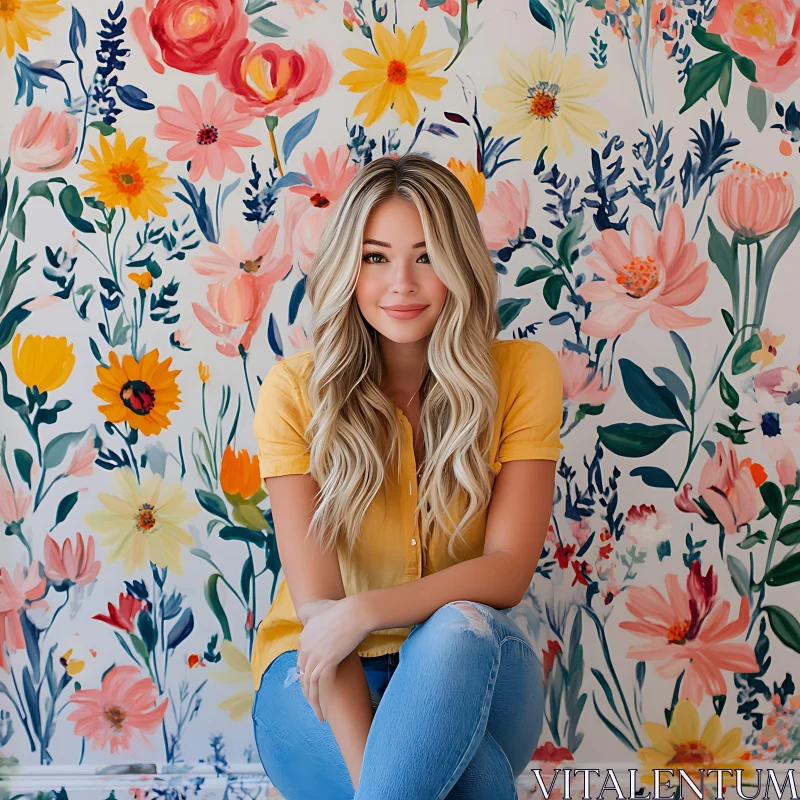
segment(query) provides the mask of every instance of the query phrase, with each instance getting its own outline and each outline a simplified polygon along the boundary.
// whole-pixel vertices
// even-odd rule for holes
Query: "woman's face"
[[[444,303],[447,288],[435,273],[428,257],[420,215],[414,205],[395,196],[375,206],[370,213],[364,232],[361,269],[354,292],[361,312],[366,321],[382,335],[393,341],[407,343],[421,340],[431,333]],[[393,316],[389,308],[398,306],[425,307],[416,315],[410,313]]]

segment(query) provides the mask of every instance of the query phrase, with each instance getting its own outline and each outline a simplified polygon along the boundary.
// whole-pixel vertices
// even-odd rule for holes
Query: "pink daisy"
[[[239,113],[234,110],[236,98],[232,92],[224,92],[216,101],[216,88],[213,82],[208,82],[203,90],[202,105],[191,90],[183,84],[178,87],[178,97],[182,110],[167,106],[158,107],[157,113],[161,121],[154,126],[154,133],[159,138],[178,142],[165,153],[169,160],[181,161],[192,160],[188,178],[195,183],[207,168],[212,180],[222,180],[226,168],[235,173],[244,173],[244,163],[233,147],[255,147],[261,144],[255,137],[236,132],[252,123],[252,116]]]

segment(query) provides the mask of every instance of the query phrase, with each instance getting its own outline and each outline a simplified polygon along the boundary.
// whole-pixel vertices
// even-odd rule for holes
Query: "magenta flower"
[[[213,180],[222,180],[226,169],[236,173],[244,173],[244,163],[234,147],[258,147],[261,141],[252,136],[237,132],[252,122],[252,116],[234,111],[236,96],[229,92],[224,92],[217,101],[214,82],[208,82],[203,90],[202,105],[188,87],[179,85],[178,94],[181,110],[168,106],[159,107],[157,112],[161,121],[154,126],[154,133],[158,138],[178,142],[166,152],[167,159],[175,161],[192,160],[188,178],[195,183],[207,168]]]

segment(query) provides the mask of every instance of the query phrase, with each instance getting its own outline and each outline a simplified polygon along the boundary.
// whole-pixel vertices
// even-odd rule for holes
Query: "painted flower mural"
[[[562,440],[555,503],[535,581],[511,613],[542,658],[547,699],[544,732],[531,760],[548,774],[569,762],[625,764],[645,774],[661,766],[743,768],[790,762],[800,753],[800,617],[793,602],[800,578],[800,343],[795,322],[800,222],[797,8],[777,1],[519,3],[500,5],[476,1],[390,3],[235,0],[16,0],[0,4],[0,61],[7,97],[0,179],[0,523],[0,752],[26,781],[49,766],[94,780],[150,763],[158,768],[134,787],[139,797],[199,796],[209,768],[227,797],[280,797],[265,776],[253,774],[251,653],[257,627],[283,579],[269,499],[260,478],[251,424],[260,381],[274,363],[311,346],[306,279],[322,234],[348,183],[372,159],[420,151],[452,170],[472,199],[500,285],[501,338],[540,338],[556,352],[564,378]],[[78,796],[47,786],[53,800]]]

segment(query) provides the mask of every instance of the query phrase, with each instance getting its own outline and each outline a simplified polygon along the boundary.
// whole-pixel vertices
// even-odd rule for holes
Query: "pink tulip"
[[[721,180],[716,192],[720,214],[728,227],[744,238],[762,238],[784,227],[788,222],[794,209],[794,192],[786,171],[765,173],[750,164],[734,161],[728,174]]]
[[[55,112],[44,112],[40,107],[32,106],[24,114],[13,130],[9,145],[9,150],[12,162],[19,168],[31,172],[44,172],[62,169],[70,162],[74,154],[77,140],[77,123],[75,117],[65,111]]]
[[[495,190],[486,195],[480,215],[480,221],[487,247],[491,250],[497,251],[508,246],[510,242],[516,241],[527,225],[530,199],[528,186],[524,178],[519,189],[512,181],[506,180],[497,184]]]
[[[77,446],[74,451],[70,462],[66,470],[66,475],[70,477],[86,477],[92,475],[94,471],[94,463],[99,451],[94,446],[94,432],[90,431]]]
[[[95,560],[95,543],[92,535],[87,536],[86,545],[80,532],[77,535],[77,542],[74,548],[71,539],[66,539],[61,547],[50,535],[46,536],[44,547],[45,573],[47,577],[54,582],[60,584],[71,583],[85,586],[91,583],[96,579],[101,567],[101,563]]]
[[[603,259],[588,258],[587,262],[603,280],[585,283],[576,291],[592,304],[591,312],[580,328],[584,334],[601,338],[612,338],[631,329],[641,314],[648,312],[651,320],[658,328],[666,331],[707,324],[711,317],[693,317],[677,307],[690,304],[700,297],[708,282],[708,261],[699,262],[695,242],[685,240],[685,221],[680,205],[674,202],[666,213],[662,231],[657,235],[643,216],[635,216],[631,226],[630,242],[627,246],[618,232],[612,229],[604,230],[600,241],[591,245]]]
[[[753,477],[749,459],[740,463],[733,444],[726,440],[725,444],[717,441],[714,455],[707,460],[700,474],[698,489],[700,495],[706,502],[722,525],[726,534],[733,534],[741,527],[757,517],[763,506],[763,500]]]
[[[13,488],[4,472],[0,471],[0,521],[8,525],[14,522],[18,522],[24,518],[28,512],[32,503],[32,499],[31,495],[24,491],[22,487]]]
[[[756,68],[757,86],[773,93],[780,93],[789,88],[800,76],[800,8],[794,0],[719,0],[707,32],[720,35],[725,43],[737,53],[752,60]]]

